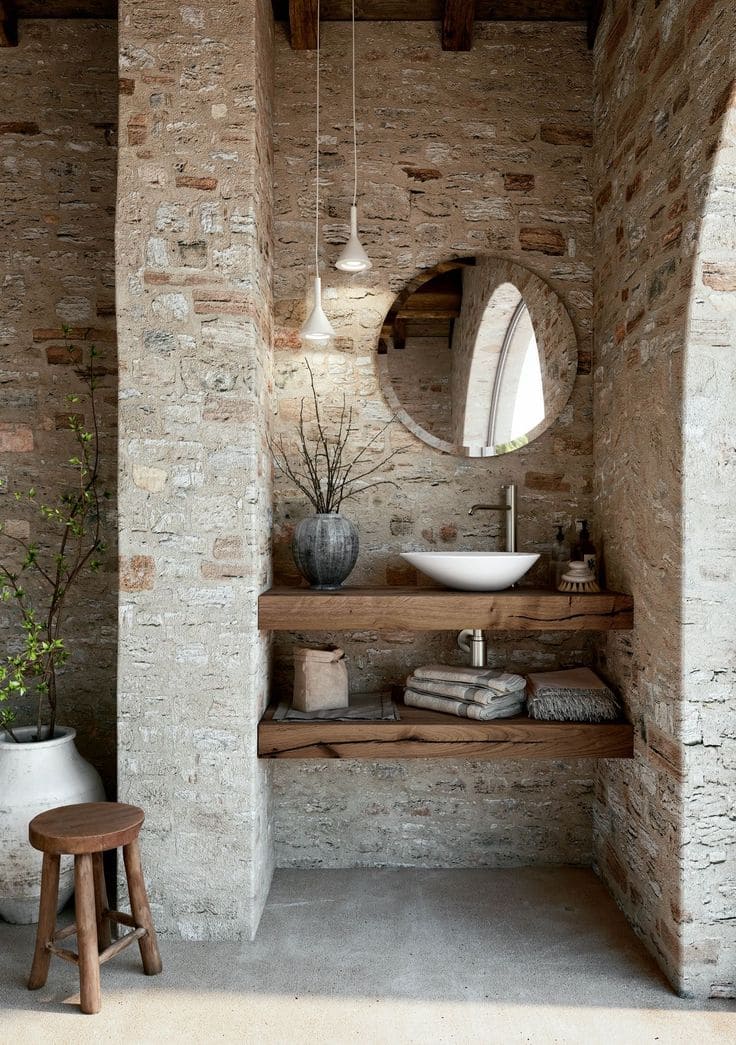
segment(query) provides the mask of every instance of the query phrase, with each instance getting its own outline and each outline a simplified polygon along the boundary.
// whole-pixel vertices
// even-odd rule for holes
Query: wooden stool
[[[39,814],[29,824],[29,839],[32,846],[44,853],[36,946],[28,986],[32,991],[46,984],[52,953],[79,966],[81,1012],[96,1014],[101,1008],[100,966],[134,941],[138,940],[144,972],[149,975],[161,973],[162,966],[141,867],[138,837],[145,814],[140,808],[127,804],[102,802],[63,806]],[[132,915],[109,909],[103,871],[102,852],[122,847]],[[56,933],[56,914],[61,853],[74,855],[75,903],[76,923]],[[132,927],[132,931],[111,943],[110,922]],[[76,934],[78,953],[57,946],[57,942]]]

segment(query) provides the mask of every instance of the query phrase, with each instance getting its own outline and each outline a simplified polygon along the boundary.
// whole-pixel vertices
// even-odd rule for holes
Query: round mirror
[[[544,280],[523,267],[503,259],[488,257],[462,259],[444,263],[418,277],[398,296],[384,322],[379,343],[379,371],[382,389],[399,420],[419,438],[441,451],[471,457],[494,456],[520,448],[542,434],[558,417],[570,397],[577,369],[577,342],[573,326],[564,304]]]

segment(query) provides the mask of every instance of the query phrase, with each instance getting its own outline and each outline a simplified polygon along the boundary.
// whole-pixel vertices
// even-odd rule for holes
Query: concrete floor
[[[75,1007],[76,969],[54,959],[46,988],[29,994],[23,985],[32,952],[33,928],[0,925],[0,1043],[83,1043],[238,1042],[256,1045],[336,1045],[358,1042],[362,1045],[560,1043],[647,1043],[701,1045],[736,1042],[736,1006],[722,1002],[703,1005],[676,998],[592,872],[584,870],[528,869],[449,871],[278,871],[255,943],[188,944],[163,940],[164,975],[150,979],[141,973],[133,947],[102,968],[103,1011],[97,1016],[82,1016]]]

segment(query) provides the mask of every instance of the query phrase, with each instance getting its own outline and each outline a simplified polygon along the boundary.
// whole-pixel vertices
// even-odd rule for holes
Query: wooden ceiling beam
[[[18,26],[16,5],[14,0],[0,0],[0,47],[13,47],[18,45]]]
[[[600,22],[605,8],[605,0],[590,0],[588,11],[587,24],[587,44],[589,49],[593,49],[594,47]]]
[[[598,35],[598,27],[603,16],[603,11],[605,8],[605,0],[590,0],[588,11],[588,49],[592,51],[596,44],[596,38]]]
[[[475,0],[475,21],[585,21],[591,0]],[[445,0],[356,0],[356,21],[442,21]],[[321,0],[321,21],[351,21],[351,0]],[[289,0],[272,0],[275,18],[284,22],[288,17]],[[43,0],[21,0],[24,4],[45,2]],[[47,2],[61,3],[63,0],[47,0]]]
[[[358,21],[442,21],[442,45],[445,50],[471,50],[474,21],[510,21],[587,22],[589,43],[591,47],[606,0],[356,0],[355,13]],[[317,0],[271,0],[276,21],[290,21],[292,49],[315,49],[317,41]],[[321,21],[349,21],[351,16],[351,0],[321,0]],[[114,3],[116,0],[82,0],[88,5],[94,2],[101,4]],[[73,0],[46,0],[54,5],[70,4]],[[20,5],[34,5],[44,0],[19,0]]]
[[[289,15],[291,46],[295,50],[316,50],[318,29],[317,14],[317,0],[289,0]]]
[[[474,0],[445,0],[442,28],[442,49],[446,51],[469,51],[472,46],[473,28],[475,9]]]

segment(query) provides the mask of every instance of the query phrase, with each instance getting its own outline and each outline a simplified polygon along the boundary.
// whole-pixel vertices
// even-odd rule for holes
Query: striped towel
[[[412,706],[445,713],[460,717],[484,721],[500,718],[512,717],[521,713],[524,705],[523,693],[518,693],[499,698],[487,707],[471,702],[466,702],[420,692],[407,688],[404,695],[404,701],[406,705]]]
[[[514,692],[524,688],[525,680],[522,676],[493,669],[446,665],[430,665],[415,668],[413,674],[416,679],[426,681],[486,689],[494,693],[503,694]]]
[[[525,690],[525,680],[520,676],[508,676],[520,680],[513,690],[502,692],[481,686],[443,681],[433,681],[419,677],[415,673],[407,678],[406,686],[412,690],[426,694],[472,703],[487,707],[509,696],[523,695]]]

